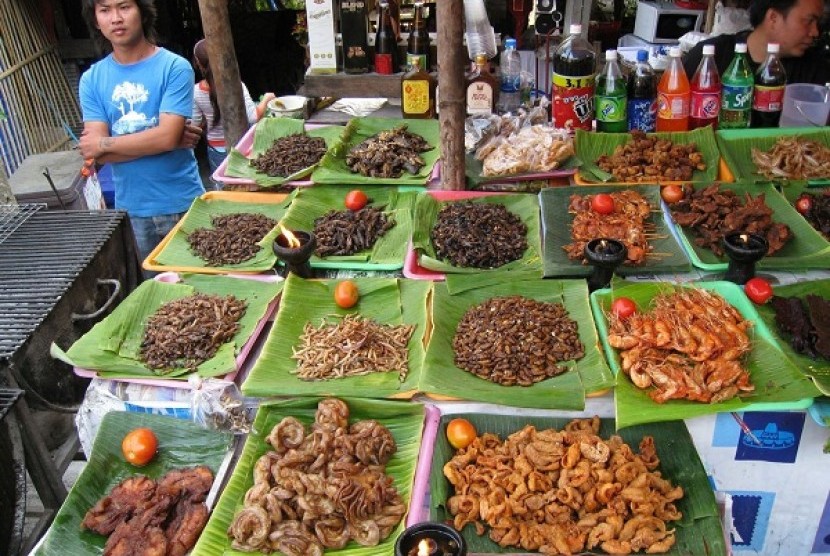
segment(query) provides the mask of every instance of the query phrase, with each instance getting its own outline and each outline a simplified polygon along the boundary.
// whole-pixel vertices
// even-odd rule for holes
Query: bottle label
[[[555,127],[562,128],[591,130],[594,113],[594,76],[567,76],[553,73],[553,90],[554,100],[552,108],[552,114]]]
[[[691,96],[691,103],[690,114],[692,118],[705,120],[717,118],[720,110],[721,99],[719,93],[708,92],[692,91]]]
[[[597,95],[595,100],[596,106],[596,120],[609,123],[623,122],[627,120],[626,96],[609,96]]]
[[[750,110],[752,103],[752,85],[731,85],[723,84],[722,89],[722,95],[721,110]]]
[[[402,99],[402,111],[406,114],[424,114],[428,112],[430,107],[429,98],[429,82],[425,80],[404,81]]]
[[[690,109],[689,104],[689,94],[677,93],[658,93],[658,118],[663,119],[679,119],[688,118]]]
[[[467,114],[483,114],[490,115],[493,111],[493,89],[491,85],[485,82],[475,82],[470,84],[467,88],[466,102],[467,106]]]
[[[500,91],[507,93],[512,93],[519,92],[521,88],[521,75],[502,75],[500,81]]]
[[[782,110],[784,92],[786,88],[782,85],[769,87],[769,86],[756,85],[753,94],[752,107],[754,110],[768,112],[777,112]]]
[[[389,75],[394,73],[393,68],[393,58],[392,54],[375,54],[374,60],[374,64],[376,73]]]
[[[426,54],[417,54],[407,53],[406,62],[406,67],[411,69],[414,65],[416,60],[420,61],[419,62],[419,68],[420,68],[428,72],[430,70],[427,66],[427,58]]]
[[[645,132],[653,132],[656,126],[657,106],[656,100],[652,99],[633,99],[628,101],[628,126],[629,130],[639,129]]]

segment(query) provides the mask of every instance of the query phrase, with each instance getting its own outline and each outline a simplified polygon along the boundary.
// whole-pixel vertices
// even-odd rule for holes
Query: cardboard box
[[[337,58],[335,34],[335,12],[333,0],[306,0],[306,7],[309,42],[310,72],[316,74],[333,74],[337,72]]]

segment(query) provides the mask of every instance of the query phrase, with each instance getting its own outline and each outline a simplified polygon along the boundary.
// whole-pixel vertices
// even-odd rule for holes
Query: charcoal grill
[[[69,413],[83,397],[89,380],[75,376],[70,366],[49,356],[49,348],[53,342],[66,350],[141,282],[141,270],[128,217],[121,211],[66,211],[46,210],[46,204],[0,205],[0,365],[0,376],[8,387],[24,389],[26,396],[15,405],[17,423],[24,439],[26,466],[46,511],[23,548],[24,553],[50,523],[66,494],[61,476],[79,447],[73,430],[70,438],[49,439],[50,430],[39,431],[32,420],[29,405],[38,410]],[[57,449],[54,458],[49,450],[50,439]]]

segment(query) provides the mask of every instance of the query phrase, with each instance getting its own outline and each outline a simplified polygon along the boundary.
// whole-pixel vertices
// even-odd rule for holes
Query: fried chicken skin
[[[82,529],[88,529],[102,535],[111,535],[120,523],[130,520],[136,511],[149,504],[156,491],[156,482],[144,476],[140,475],[126,479],[114,487],[107,496],[98,501],[95,506],[86,513],[81,525]]]

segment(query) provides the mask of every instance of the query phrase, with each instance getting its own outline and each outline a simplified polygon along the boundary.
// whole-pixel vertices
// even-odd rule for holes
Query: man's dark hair
[[[103,35],[98,27],[95,13],[95,9],[100,0],[83,0],[82,5],[82,15],[86,23],[95,42],[103,51],[108,52],[112,50],[111,44]],[[155,24],[157,19],[157,11],[153,0],[134,0],[141,14],[141,20],[144,37],[152,44],[156,44],[157,40],[155,28]]]
[[[798,0],[753,0],[750,4],[748,10],[751,26],[754,28],[759,26],[763,21],[768,10],[772,9],[782,14],[782,16],[786,17],[791,8],[796,4]]]

